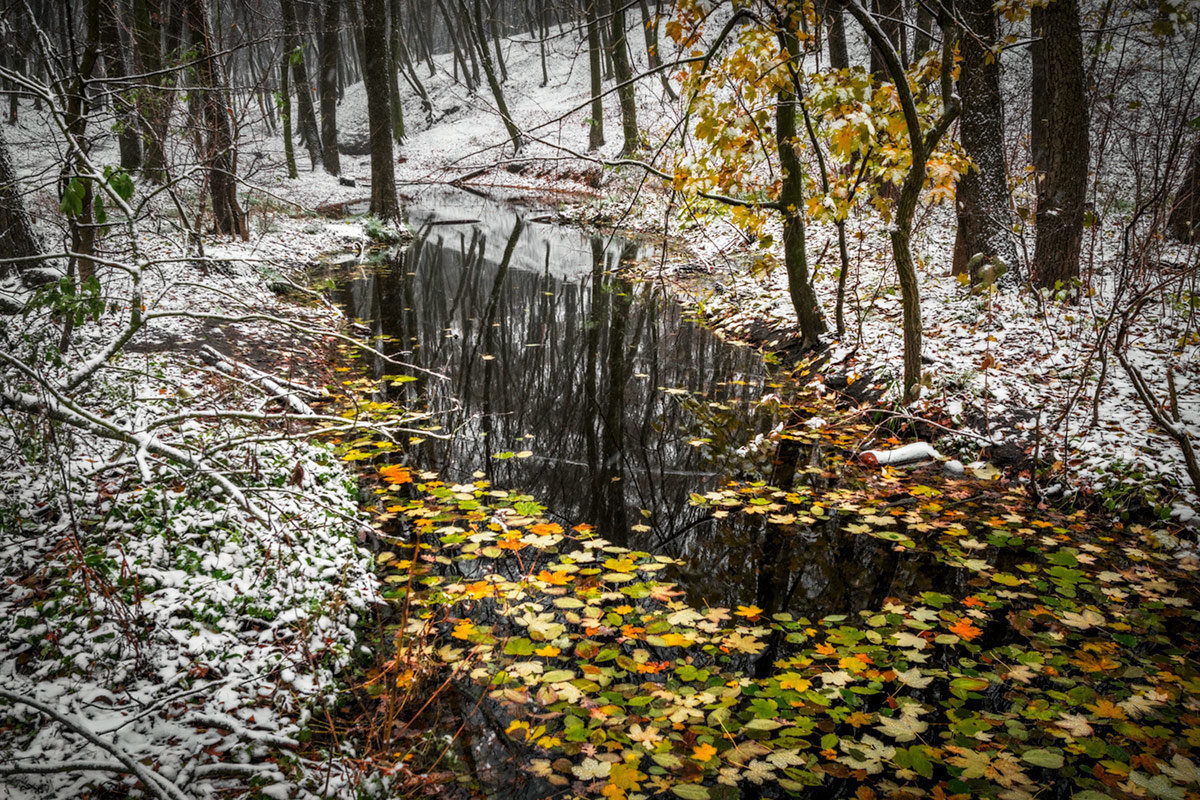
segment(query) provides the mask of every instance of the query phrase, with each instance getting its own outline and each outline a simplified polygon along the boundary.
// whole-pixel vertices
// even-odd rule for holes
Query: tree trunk
[[[306,62],[299,24],[295,13],[294,0],[280,0],[280,4],[285,32],[286,48],[291,55],[292,77],[297,103],[297,120],[302,139],[308,151],[312,170],[323,161],[320,136],[310,84],[308,79]]]
[[[280,65],[280,113],[282,121],[285,162],[289,179],[298,179],[298,174],[294,149],[292,119],[292,110],[290,94],[290,54],[284,51]]]
[[[118,138],[121,167],[131,173],[141,166],[142,157],[141,142],[135,110],[127,95],[125,53],[120,37],[121,21],[117,19],[118,9],[115,4],[103,3],[100,12],[100,42],[114,107],[113,111],[119,129]]]
[[[629,156],[641,149],[641,140],[637,123],[635,90],[626,34],[626,19],[623,0],[610,0],[612,54],[615,76],[618,86],[617,93],[621,110],[624,141],[621,156]]]
[[[208,163],[208,175],[215,231],[220,235],[237,236],[247,241],[248,233],[245,216],[238,203],[236,193],[236,151],[226,80],[214,47],[206,7],[204,0],[188,0],[185,10],[191,37],[198,83],[203,96],[203,118],[207,136],[204,155]]]
[[[1172,236],[1186,244],[1194,244],[1200,241],[1200,141],[1197,141],[1192,150],[1185,176],[1175,197],[1168,223],[1168,228]]]
[[[589,135],[588,150],[592,152],[605,144],[604,131],[602,85],[601,41],[597,5],[600,0],[583,0],[585,5],[587,42],[589,62],[590,88],[592,98],[589,125]]]
[[[455,27],[454,18],[445,4],[444,0],[436,0],[446,26],[456,69],[461,69],[464,84],[470,92],[474,92],[476,84],[472,77],[462,51],[464,47],[469,50],[474,58],[469,33],[463,42],[464,37],[460,36],[461,27]]]
[[[483,22],[481,0],[474,0],[474,12],[473,17],[476,49],[483,64],[483,69],[499,113],[514,149],[514,154],[520,151],[522,144],[521,134],[512,119],[490,56],[487,37]],[[472,16],[467,10],[464,2],[462,6],[465,16]]]
[[[917,205],[927,171],[927,159],[960,111],[952,83],[953,56],[955,45],[954,28],[947,14],[942,19],[942,95],[943,109],[939,118],[928,131],[923,129],[914,98],[905,74],[905,66],[889,35],[877,21],[853,0],[846,0],[845,6],[867,33],[897,91],[898,98],[906,119],[906,131],[912,156],[898,199],[895,219],[890,235],[901,290],[904,352],[903,397],[906,403],[918,398],[922,381],[922,323],[918,280],[911,250],[912,229]]]
[[[646,0],[639,0],[639,4],[642,20],[648,63],[651,70],[658,70],[662,64],[659,52],[659,4],[657,0],[653,14],[651,13]],[[659,78],[664,91],[672,101],[678,100],[678,96],[671,84],[666,71],[659,71]]]
[[[1078,277],[1089,162],[1088,113],[1083,71],[1082,40],[1077,0],[1056,0],[1041,11],[1041,28],[1042,48],[1041,83],[1033,86],[1034,97],[1041,97],[1039,110],[1044,112],[1044,140],[1034,164],[1038,190],[1036,242],[1032,277],[1034,286],[1051,289]]]
[[[166,140],[175,94],[174,90],[175,79],[173,73],[163,72],[166,62],[160,42],[158,4],[152,0],[133,0],[134,19],[135,65],[142,72],[150,74],[149,86],[138,95],[138,110],[143,123],[144,144],[142,170],[144,176],[152,182],[163,183],[166,179]]]
[[[886,35],[892,46],[901,57],[903,63],[907,63],[901,48],[901,20],[903,12],[903,0],[874,0],[875,15],[878,21],[879,26]],[[877,44],[872,43],[870,50],[870,71],[877,83],[891,80],[884,57]]]
[[[489,24],[495,51],[495,62],[500,71],[501,82],[507,82],[508,75],[500,41],[500,29],[499,22],[497,18],[497,0],[492,0],[489,4]]]
[[[389,63],[386,32],[386,8],[384,0],[361,0],[364,29],[365,64],[364,77],[368,108],[368,120],[371,155],[371,192],[370,213],[384,219],[398,217],[399,211],[395,181],[393,157],[393,142],[386,70]]]
[[[5,277],[14,269],[18,272],[37,263],[36,257],[41,251],[41,246],[22,199],[23,193],[13,166],[2,126],[0,126],[0,251],[4,258],[29,258],[29,261],[5,262],[0,264],[0,278]]]
[[[802,347],[806,349],[818,346],[826,327],[812,286],[807,263],[806,242],[804,184],[804,168],[796,152],[798,137],[796,119],[797,82],[793,79],[786,82],[778,94],[776,108],[776,142],[779,155],[781,178],[781,187],[778,200],[783,219],[784,262],[787,275],[789,294],[797,319],[802,339]],[[790,53],[800,53],[799,44],[795,35],[789,32],[780,32],[780,47]]]
[[[325,169],[331,175],[340,175],[340,156],[338,148],[337,111],[338,92],[337,81],[338,64],[341,57],[340,48],[340,22],[341,0],[325,0],[320,39],[320,72],[318,84],[321,110],[321,135]]]
[[[1016,249],[1013,241],[1004,142],[1003,104],[1000,89],[1000,56],[994,49],[998,43],[998,21],[991,0],[959,0],[957,9],[966,32],[959,39],[962,59],[959,82],[962,111],[960,122],[960,141],[973,163],[968,172],[959,179],[956,194],[958,236],[962,247],[956,247],[952,271],[954,275],[969,274],[972,285],[979,281],[978,264],[998,258],[1010,270],[1016,263]]]
[[[400,68],[399,49],[401,39],[400,18],[400,0],[390,0],[388,25],[389,35],[389,58],[388,73],[389,101],[391,116],[391,127],[393,138],[397,144],[402,143],[405,137],[405,127],[399,87],[399,72]]]
[[[826,14],[829,21],[829,33],[828,37],[830,66],[836,69],[848,69],[850,65],[849,59],[844,16],[841,9],[835,0],[829,0],[826,9]]]
[[[932,34],[934,19],[925,2],[918,1],[916,5],[916,30],[914,34],[912,58],[914,61],[918,60],[928,52],[932,45]]]

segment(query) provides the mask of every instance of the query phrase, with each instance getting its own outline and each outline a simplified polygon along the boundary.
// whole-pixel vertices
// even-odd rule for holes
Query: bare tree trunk
[[[13,166],[2,126],[0,126],[0,253],[4,253],[4,258],[21,258],[30,257],[30,261],[21,261],[0,263],[0,277],[6,277],[14,268],[18,272],[37,263],[34,258],[41,252],[41,246],[22,199],[23,193]]]
[[[142,158],[141,141],[134,107],[127,97],[125,51],[120,36],[121,21],[117,19],[118,9],[115,4],[103,3],[100,12],[100,42],[114,107],[113,111],[119,127],[118,138],[121,168],[131,172],[137,170],[141,165]]]
[[[138,101],[140,116],[144,121],[143,132],[144,144],[142,172],[152,182],[161,183],[166,180],[166,140],[175,93],[173,89],[175,82],[174,74],[163,71],[167,62],[160,40],[159,29],[152,15],[157,5],[153,0],[133,0],[134,20],[135,64],[140,71],[151,75],[148,88],[139,94]],[[170,24],[180,25],[177,14]]]
[[[660,0],[656,0],[655,8],[652,16],[646,0],[639,0],[639,4],[643,25],[644,36],[649,67],[653,70],[659,69],[662,64],[659,48],[659,27],[660,13],[659,8]],[[673,101],[678,100],[678,95],[671,84],[665,71],[660,71],[659,76],[662,87],[669,98]]]
[[[522,144],[522,138],[519,130],[512,119],[490,56],[485,28],[483,24],[481,0],[474,0],[474,17],[475,42],[488,84],[505,128],[514,148],[514,154],[520,151]],[[472,16],[463,2],[461,8],[466,16]]]
[[[338,148],[337,109],[338,94],[337,83],[338,64],[341,57],[340,46],[340,22],[341,0],[325,0],[320,39],[320,72],[318,84],[321,110],[321,134],[325,168],[328,174],[340,175],[340,156]]]
[[[280,65],[280,113],[282,121],[284,150],[287,171],[289,179],[297,179],[298,175],[293,138],[292,109],[290,94],[290,54],[284,51]]]
[[[1175,196],[1168,223],[1168,228],[1172,236],[1185,244],[1194,244],[1200,240],[1200,141],[1197,141],[1192,150],[1187,169],[1179,189]]]
[[[216,55],[204,0],[188,0],[185,10],[196,60],[195,67],[203,98],[204,125],[206,129],[205,154],[208,160],[209,182],[215,231],[221,235],[235,236],[248,240],[248,232],[245,215],[240,208],[236,194],[236,147],[228,98],[228,88],[221,66],[221,61]]]
[[[850,67],[844,17],[841,9],[835,0],[829,0],[826,7],[826,15],[829,21],[829,33],[828,37],[830,66],[836,69],[846,69]]]
[[[918,60],[928,52],[932,45],[932,34],[934,19],[925,2],[919,0],[916,4],[916,30],[914,34],[912,58],[914,61]]]
[[[622,116],[622,123],[624,139],[621,156],[629,156],[641,149],[642,143],[637,123],[635,89],[627,42],[624,0],[610,0],[612,54],[615,76],[618,83],[617,93]]]
[[[393,138],[397,144],[402,143],[405,137],[405,126],[399,86],[399,79],[400,61],[398,52],[401,40],[400,19],[400,0],[390,0],[388,25],[389,37],[389,59],[388,72],[389,100],[391,116],[391,127]]]
[[[467,65],[466,58],[463,53],[464,46],[471,54],[473,59],[475,54],[470,41],[470,33],[465,37],[460,36],[461,27],[455,27],[453,16],[448,9],[443,0],[435,0],[442,14],[450,41],[456,69],[460,67],[464,83],[470,93],[475,91],[476,82],[472,77]],[[468,24],[463,22],[464,27]]]
[[[793,145],[797,135],[796,112],[797,92],[794,79],[785,82],[776,99],[776,140],[780,163],[781,185],[778,202],[783,218],[784,263],[787,275],[789,293],[799,326],[802,339],[802,346],[806,349],[818,346],[826,327],[810,278],[806,250],[804,182],[805,172]],[[779,33],[780,47],[791,53],[799,53],[797,37],[789,31]]]
[[[604,132],[602,89],[601,41],[598,16],[598,4],[601,0],[583,0],[585,7],[589,64],[590,88],[592,97],[589,124],[589,137],[588,150],[595,150],[604,145],[605,141]]]
[[[1033,85],[1034,98],[1041,98],[1035,110],[1046,115],[1033,123],[1043,125],[1044,137],[1040,148],[1035,147],[1035,170],[1038,188],[1037,227],[1032,280],[1037,287],[1052,288],[1078,277],[1089,162],[1088,112],[1083,70],[1082,38],[1077,0],[1055,0],[1040,12],[1041,29],[1033,32],[1042,38],[1042,68],[1034,73],[1042,81]]]
[[[365,54],[364,80],[368,106],[368,120],[371,154],[371,195],[370,212],[381,218],[397,218],[399,213],[393,162],[393,143],[386,71],[389,63],[387,48],[387,14],[384,0],[361,0]]]
[[[492,0],[489,4],[489,24],[495,51],[495,63],[499,67],[501,82],[507,82],[508,76],[500,41],[499,28],[500,30],[499,22],[497,18],[498,4],[498,0]]]
[[[297,103],[299,129],[309,155],[311,168],[315,169],[323,160],[320,136],[311,89],[308,78],[306,62],[299,24],[295,11],[294,0],[279,0],[285,32],[286,49],[291,53],[292,77]]]
[[[1016,248],[1013,240],[1004,145],[1003,101],[1000,91],[1000,56],[994,49],[998,43],[998,22],[991,0],[958,0],[957,9],[966,30],[959,40],[962,59],[959,82],[962,110],[960,122],[960,141],[973,163],[971,169],[959,179],[956,194],[959,246],[955,248],[953,274],[968,274],[973,285],[979,281],[979,264],[998,258],[1009,268],[1016,266]]]

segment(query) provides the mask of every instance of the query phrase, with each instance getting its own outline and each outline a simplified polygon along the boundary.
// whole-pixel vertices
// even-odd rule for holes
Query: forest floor
[[[349,795],[380,776],[364,774],[351,751],[317,762],[298,737],[328,710],[348,665],[363,659],[360,623],[381,592],[361,542],[364,526],[356,477],[328,446],[279,416],[273,401],[196,358],[203,343],[231,359],[310,389],[313,408],[334,413],[337,393],[319,389],[354,381],[328,358],[346,321],[337,309],[319,300],[294,303],[302,288],[271,292],[325,255],[360,251],[371,244],[362,221],[330,221],[316,209],[363,198],[370,171],[365,156],[344,156],[343,173],[358,182],[348,187],[318,170],[289,181],[282,167],[282,141],[260,126],[244,130],[242,154],[252,235],[248,244],[205,237],[206,260],[166,261],[147,274],[146,293],[161,316],[117,359],[104,382],[71,399],[127,423],[171,417],[177,425],[165,441],[215,449],[270,500],[271,525],[212,488],[209,478],[181,469],[165,494],[139,475],[141,452],[81,433],[58,452],[35,452],[28,442],[54,443],[16,424],[3,428],[4,527],[18,535],[5,543],[0,688],[57,709],[78,727],[109,735],[120,753],[155,764],[158,774],[201,795],[252,782],[268,797]],[[937,424],[940,450],[964,461],[993,461],[1015,480],[1038,480],[1043,495],[1074,504],[1169,513],[1171,531],[1190,541],[1198,507],[1175,444],[1153,426],[1119,365],[1105,362],[1097,338],[1108,315],[1120,226],[1106,222],[1091,232],[1097,255],[1088,272],[1095,291],[1071,306],[1015,286],[976,295],[948,275],[954,215],[934,206],[923,215],[917,241],[930,383],[915,405],[899,404],[900,304],[884,225],[867,213],[853,221],[848,331],[834,336],[811,380],[819,392],[862,381],[884,411]],[[540,137],[513,158],[485,92],[469,95],[442,71],[428,82],[437,121],[428,125],[414,99],[406,96],[409,137],[397,154],[402,193],[470,176],[469,187],[513,202],[551,206],[566,222],[666,236],[675,254],[667,263],[634,265],[637,274],[672,288],[723,333],[792,355],[794,325],[782,274],[753,271],[765,254],[734,225],[672,207],[670,194],[629,167],[613,170],[563,153],[584,150],[586,110],[559,119],[585,95],[586,69],[571,38],[553,44],[544,88],[536,45],[508,39],[508,98],[517,122]],[[1200,340],[1181,288],[1163,292],[1135,326],[1133,357],[1158,386],[1174,368],[1181,409],[1193,425],[1200,421]],[[81,735],[46,726],[29,733],[36,716],[25,707],[4,717],[5,731],[23,736],[20,759],[62,764],[86,746]],[[44,120],[27,106],[8,136],[23,175],[53,175],[62,157]],[[810,229],[821,306],[831,310],[836,283],[829,227]],[[61,772],[52,784],[21,783],[19,796],[72,796],[96,785],[95,771]],[[639,106],[652,138],[673,124],[680,112],[650,84],[639,88]],[[101,352],[121,323],[107,316],[77,332],[77,358]],[[361,85],[349,87],[340,111],[345,136],[366,126]],[[150,253],[174,258],[176,230],[169,223],[144,234]],[[30,195],[41,229],[53,241],[57,202],[46,192]],[[619,121],[611,96],[604,119],[611,138],[600,154],[616,156]],[[211,425],[220,409],[250,414],[243,428]],[[98,162],[116,162],[112,137],[98,138]],[[1166,549],[1191,571],[1190,547]],[[129,288],[117,279],[104,290],[119,300]],[[857,442],[862,450],[899,443],[884,438]],[[1154,691],[1132,696],[1147,707],[1162,702]],[[1097,624],[1085,614],[1067,626],[1085,630]],[[58,381],[70,366],[49,364],[46,371]],[[1167,591],[1140,573],[1148,592]],[[15,349],[32,344],[10,329]],[[965,642],[977,634],[955,620]],[[38,466],[61,463],[60,475]]]

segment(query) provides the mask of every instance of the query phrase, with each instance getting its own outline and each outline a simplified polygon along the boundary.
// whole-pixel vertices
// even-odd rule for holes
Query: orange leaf
[[[949,626],[949,630],[965,640],[969,641],[974,639],[981,635],[983,631],[979,628],[974,626],[967,618],[961,618],[953,625]]]

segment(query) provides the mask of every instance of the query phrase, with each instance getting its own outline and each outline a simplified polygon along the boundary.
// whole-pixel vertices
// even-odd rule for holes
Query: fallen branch
[[[73,718],[38,700],[0,688],[0,698],[8,699],[11,703],[26,705],[51,718],[70,731],[77,734],[114,757],[124,767],[118,771],[134,775],[150,793],[161,800],[188,800],[188,798],[176,785],[157,773],[145,767],[137,760],[114,744],[104,740],[89,729],[84,721]],[[108,762],[82,762],[95,765],[106,764]],[[74,762],[61,762],[59,766],[68,765]],[[10,767],[22,766],[13,763]],[[93,766],[88,768],[96,769],[101,767]]]

